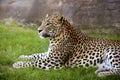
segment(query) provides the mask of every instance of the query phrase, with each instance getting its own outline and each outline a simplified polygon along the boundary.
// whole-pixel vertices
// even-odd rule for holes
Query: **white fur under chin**
[[[44,39],[44,38],[41,33],[39,33],[39,37],[42,39]]]
[[[44,37],[40,36],[38,36],[42,39],[44,39]]]

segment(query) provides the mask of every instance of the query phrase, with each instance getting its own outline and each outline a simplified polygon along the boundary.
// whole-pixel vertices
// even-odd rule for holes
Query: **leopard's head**
[[[56,15],[58,16],[53,15],[55,16],[46,16],[42,22],[41,26],[38,28],[38,30],[40,38],[54,38],[60,35],[60,34],[62,30],[62,25],[64,18],[65,17],[58,15],[60,16]]]

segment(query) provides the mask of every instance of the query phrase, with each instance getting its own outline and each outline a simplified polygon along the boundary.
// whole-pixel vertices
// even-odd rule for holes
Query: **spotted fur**
[[[115,40],[115,41],[97,38],[88,37],[82,33],[74,27],[62,16],[58,16],[60,15],[56,16],[49,16],[45,18],[42,22],[41,26],[38,28],[39,36],[42,38],[49,38],[50,42],[49,48],[47,52],[40,54],[35,54],[27,56],[25,55],[20,56],[19,58],[26,59],[35,59],[32,61],[19,61],[13,64],[13,67],[16,68],[22,68],[26,67],[33,66],[37,68],[48,70],[48,69],[53,68],[53,69],[67,67],[75,67],[86,66],[84,67],[93,66],[97,66],[98,64],[98,69],[95,73],[99,76],[116,75],[120,75],[120,41]]]

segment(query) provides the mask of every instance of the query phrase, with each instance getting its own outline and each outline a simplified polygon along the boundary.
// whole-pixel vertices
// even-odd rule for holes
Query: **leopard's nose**
[[[42,30],[38,30],[39,34]]]

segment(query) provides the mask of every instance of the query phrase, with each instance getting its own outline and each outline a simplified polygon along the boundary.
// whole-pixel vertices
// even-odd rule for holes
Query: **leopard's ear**
[[[46,18],[47,17],[50,15],[46,14]]]
[[[60,22],[63,22],[64,18],[63,16],[59,16],[58,18]]]

